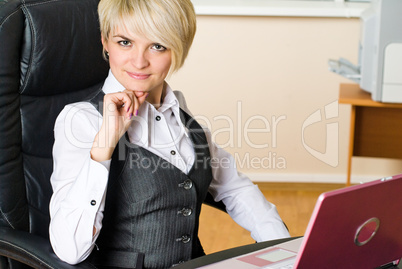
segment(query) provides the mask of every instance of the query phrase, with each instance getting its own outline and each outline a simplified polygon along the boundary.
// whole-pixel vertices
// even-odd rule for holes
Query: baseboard
[[[342,184],[346,183],[347,178],[345,174],[284,174],[262,173],[245,173],[253,182],[264,182],[295,183],[321,183]],[[362,183],[378,179],[382,177],[377,175],[352,175],[351,179],[351,183],[355,184]]]

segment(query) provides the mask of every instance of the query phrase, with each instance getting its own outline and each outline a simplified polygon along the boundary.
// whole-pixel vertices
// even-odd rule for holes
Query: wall
[[[343,57],[357,64],[360,29],[360,19],[332,18],[209,16],[198,16],[198,28],[192,49],[184,67],[170,78],[169,82],[173,89],[183,91],[193,114],[198,117],[203,124],[210,127],[215,141],[235,156],[239,170],[249,175],[253,181],[325,182],[345,182],[349,128],[349,106],[337,104],[339,84],[350,81],[328,71],[328,59],[337,59]],[[353,158],[352,174],[354,182],[366,181],[382,176],[400,173],[401,162],[387,159]],[[313,122],[312,113],[316,116],[321,115],[322,120]]]

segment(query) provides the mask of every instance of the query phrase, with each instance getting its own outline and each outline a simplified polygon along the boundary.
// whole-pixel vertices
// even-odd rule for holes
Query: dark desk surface
[[[252,252],[271,246],[291,240],[298,237],[290,238],[269,241],[258,243],[247,245],[226,250],[207,255],[196,259],[191,260],[187,262],[174,267],[176,269],[192,269],[210,264],[234,257]]]
[[[218,252],[211,254],[195,259],[191,260],[187,262],[174,267],[176,269],[192,269],[200,267],[214,263],[241,255],[256,251],[261,249],[291,240],[298,238],[297,236],[292,238],[282,239],[252,244],[234,248]],[[386,268],[398,269],[402,269],[402,263],[398,266],[392,266]]]

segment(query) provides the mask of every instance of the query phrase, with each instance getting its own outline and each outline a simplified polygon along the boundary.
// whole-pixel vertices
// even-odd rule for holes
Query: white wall
[[[360,29],[360,19],[334,18],[267,17],[218,16],[198,16],[198,29],[192,49],[185,65],[180,71],[172,76],[169,82],[173,89],[184,91],[189,107],[196,116],[206,119],[202,123],[209,124],[217,143],[222,145],[237,158],[240,171],[244,172],[256,181],[335,182],[346,182],[346,172],[350,108],[346,105],[333,105],[331,112],[337,114],[336,118],[325,119],[324,107],[338,100],[339,83],[349,81],[328,71],[327,59],[344,57],[357,64]],[[354,158],[352,173],[354,182],[370,180],[381,176],[401,173],[402,161],[380,159]],[[327,123],[332,123],[331,139],[327,156],[314,157],[306,148],[326,153]],[[302,127],[311,114],[319,110],[324,120],[308,126],[304,129],[304,140],[302,140]],[[244,135],[244,130],[251,131]],[[258,129],[259,133],[252,130]]]

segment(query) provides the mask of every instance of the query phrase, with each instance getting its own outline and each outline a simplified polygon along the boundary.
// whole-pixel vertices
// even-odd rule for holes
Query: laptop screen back
[[[388,178],[329,192],[321,194],[317,202],[305,234],[294,268],[375,268],[401,258],[402,250],[402,175]]]

